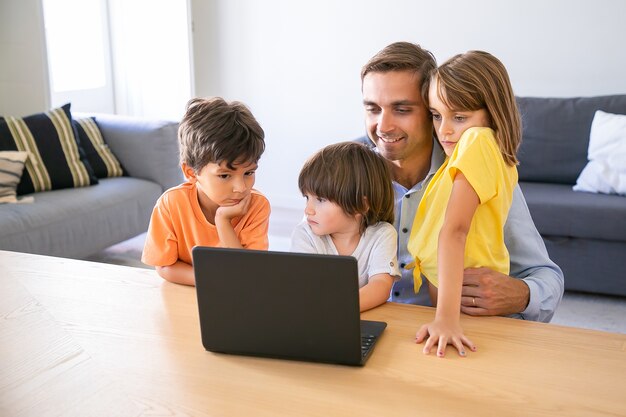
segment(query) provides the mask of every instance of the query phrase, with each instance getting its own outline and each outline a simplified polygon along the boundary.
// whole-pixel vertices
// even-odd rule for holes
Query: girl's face
[[[337,204],[328,200],[309,193],[305,193],[306,205],[304,211],[309,225],[314,233],[319,236],[326,235],[332,235],[340,233],[353,233],[360,234],[361,215],[349,215],[345,213],[341,207]]]
[[[447,156],[451,155],[455,149],[456,145],[464,131],[472,127],[490,127],[489,115],[486,109],[482,109],[469,111],[449,109],[439,98],[437,92],[438,83],[435,79],[430,85],[429,92],[429,101],[430,109],[433,119],[433,125],[439,141]]]

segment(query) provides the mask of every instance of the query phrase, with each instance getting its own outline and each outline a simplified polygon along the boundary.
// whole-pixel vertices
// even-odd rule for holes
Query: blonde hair
[[[361,214],[363,218],[361,233],[369,226],[381,221],[393,223],[394,219],[394,195],[391,176],[388,168],[382,157],[365,145],[355,142],[345,142],[327,146],[316,153],[306,161],[299,175],[298,184],[300,191],[304,194],[311,194],[338,204],[346,214],[351,215]]]
[[[510,165],[518,165],[518,160],[516,156],[522,138],[522,127],[520,115],[506,68],[495,56],[483,51],[469,51],[463,54],[456,55],[444,63],[433,73],[431,82],[437,82],[437,93],[440,100],[451,109],[459,111],[472,111],[485,109],[489,115],[491,127],[495,132],[498,145],[506,163]]]
[[[180,147],[180,162],[186,164],[198,172],[209,163],[218,163],[225,162],[231,170],[234,165],[247,162],[257,162],[265,149],[264,132],[250,111],[243,103],[236,101],[230,103],[219,97],[211,98],[193,98],[187,104],[186,111],[178,130],[178,135]]]

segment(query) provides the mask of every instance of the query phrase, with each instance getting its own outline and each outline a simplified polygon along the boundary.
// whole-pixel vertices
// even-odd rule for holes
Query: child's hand
[[[429,354],[432,347],[437,343],[437,357],[444,357],[447,344],[453,345],[458,351],[460,356],[466,356],[464,345],[468,347],[473,351],[476,351],[476,347],[471,340],[466,337],[458,321],[445,320],[436,318],[433,322],[423,325],[416,334],[416,343],[421,343],[429,334],[430,336],[426,341],[423,351],[424,354]]]
[[[242,216],[246,214],[250,206],[251,198],[251,193],[249,193],[236,204],[227,206],[220,206],[216,211],[216,222],[218,218],[230,221],[233,218]]]

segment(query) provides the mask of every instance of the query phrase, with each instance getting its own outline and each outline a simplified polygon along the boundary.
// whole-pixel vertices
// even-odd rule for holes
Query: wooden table
[[[362,318],[387,321],[389,325],[368,363],[363,368],[208,353],[201,346],[194,288],[167,283],[150,270],[0,251],[0,416],[124,416],[149,415],[238,416],[442,416],[446,415],[507,416],[561,416],[626,415],[626,335],[586,330],[501,318],[463,317],[463,326],[480,349],[461,359],[449,348],[445,359],[423,355],[413,339],[418,325],[432,318],[433,309],[389,303],[364,314]]]

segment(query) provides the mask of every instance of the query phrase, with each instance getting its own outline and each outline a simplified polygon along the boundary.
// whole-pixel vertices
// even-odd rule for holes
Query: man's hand
[[[461,304],[461,311],[466,314],[477,316],[508,315],[523,312],[526,308],[530,298],[530,291],[525,282],[487,268],[469,268],[464,270]]]

